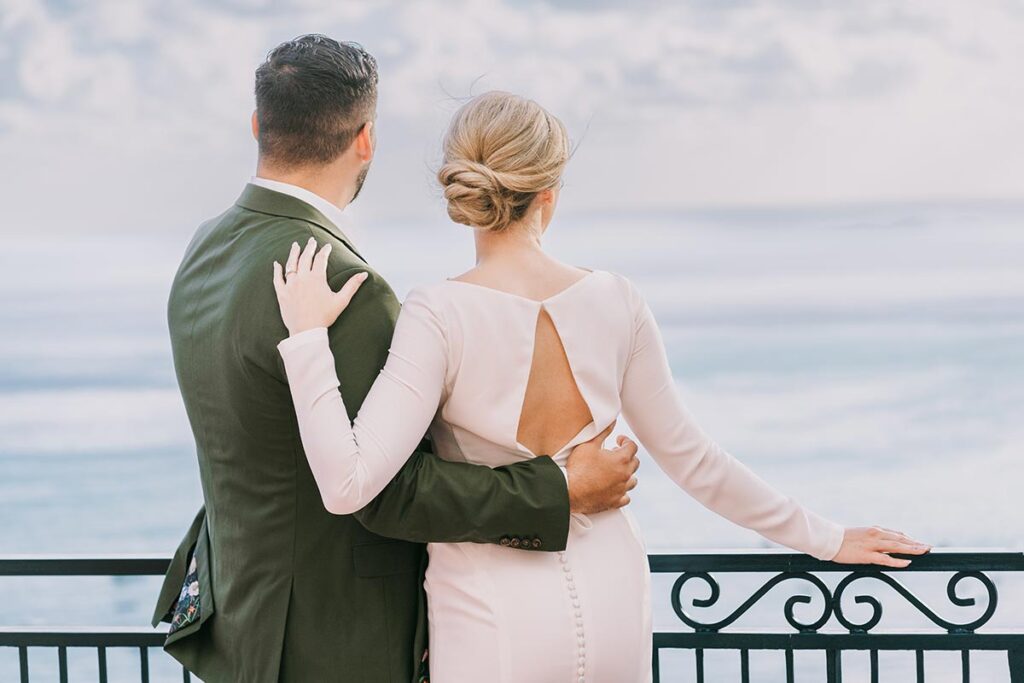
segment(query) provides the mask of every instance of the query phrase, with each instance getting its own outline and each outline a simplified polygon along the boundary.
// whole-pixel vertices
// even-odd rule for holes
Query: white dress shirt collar
[[[310,205],[321,213],[337,227],[341,229],[345,221],[344,213],[339,207],[320,196],[304,188],[292,184],[264,178],[257,176],[252,176],[250,180],[251,184],[291,196]]]

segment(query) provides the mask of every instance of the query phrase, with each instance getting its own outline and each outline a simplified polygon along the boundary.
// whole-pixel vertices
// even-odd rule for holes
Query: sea
[[[544,240],[553,253],[570,263],[622,273],[639,285],[660,325],[680,392],[703,428],[763,478],[808,507],[848,526],[881,525],[944,548],[1022,549],[1024,535],[1024,204],[979,202],[967,203],[580,213],[554,220]],[[185,230],[174,234],[75,234],[25,237],[0,235],[0,522],[0,554],[91,553],[171,553],[202,501],[193,441],[176,386],[166,329],[165,304],[173,274],[190,235]],[[1,578],[0,625],[140,625],[148,623],[158,583],[157,578]],[[402,296],[411,286],[458,274],[473,265],[470,231],[438,219],[345,226],[368,259]],[[632,505],[651,553],[773,548],[772,544],[701,507],[668,479],[645,452]],[[985,609],[985,594],[978,582],[964,581],[959,592],[979,599],[973,608],[950,604],[942,577],[908,574],[899,577],[940,615],[965,622]],[[1024,576],[992,575],[1001,594],[991,627],[1024,629]],[[936,629],[890,588],[873,587],[887,608],[881,627]],[[734,628],[784,627],[782,603],[801,587],[777,588]],[[711,615],[731,612],[768,576],[721,577],[723,594]],[[672,577],[654,577],[654,624],[659,631],[684,629],[668,604]],[[705,681],[738,681],[737,653],[707,653]],[[975,681],[1007,681],[1005,658],[980,652],[971,658]],[[753,681],[784,681],[781,652],[752,653]],[[912,681],[913,653],[881,653],[883,680]],[[929,681],[959,681],[959,654],[928,654]],[[663,655],[663,680],[695,681],[693,653]],[[824,680],[824,657],[814,652],[796,654],[797,682]],[[137,680],[137,654],[110,651],[111,680]],[[70,651],[71,680],[96,680],[95,653]],[[33,680],[56,680],[55,651],[42,649],[31,654]],[[164,654],[152,651],[153,680],[181,681],[180,672]],[[866,653],[849,653],[844,660],[847,681],[867,680]],[[17,651],[0,648],[0,681],[17,679]],[[695,582],[691,597],[707,597],[707,587]],[[819,601],[797,611],[813,619]]]

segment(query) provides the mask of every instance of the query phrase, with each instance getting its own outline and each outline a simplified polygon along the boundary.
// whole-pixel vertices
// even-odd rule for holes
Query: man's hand
[[[636,486],[637,480],[634,474],[638,468],[637,444],[621,434],[617,439],[617,447],[608,451],[603,445],[615,426],[614,422],[593,440],[578,445],[571,452],[567,463],[570,510],[574,512],[590,514],[627,505],[630,501],[628,492]]]

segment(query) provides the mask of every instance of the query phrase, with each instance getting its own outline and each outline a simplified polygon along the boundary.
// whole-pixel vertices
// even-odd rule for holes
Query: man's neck
[[[264,179],[292,185],[302,188],[317,195],[335,206],[340,210],[345,208],[353,194],[346,181],[337,177],[338,173],[331,173],[322,168],[311,169],[301,168],[285,170],[271,167],[261,163],[257,165],[256,176]]]

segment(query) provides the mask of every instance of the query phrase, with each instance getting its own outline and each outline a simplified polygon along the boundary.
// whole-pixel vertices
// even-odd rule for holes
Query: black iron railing
[[[781,653],[787,683],[796,681],[794,652],[812,650],[824,654],[826,683],[841,683],[844,651],[863,650],[869,654],[870,681],[877,683],[882,677],[878,662],[878,652],[897,650],[914,652],[917,683],[926,681],[926,652],[949,651],[959,652],[963,683],[971,682],[971,652],[996,651],[1006,654],[1006,679],[1012,683],[1024,683],[1024,629],[1010,631],[982,630],[996,613],[999,594],[991,573],[1016,572],[1024,579],[1024,553],[935,551],[917,558],[905,569],[885,569],[871,565],[840,565],[789,552],[724,552],[650,555],[651,573],[677,576],[668,596],[673,610],[687,630],[658,632],[654,636],[653,669],[655,682],[661,682],[661,654],[667,650],[685,650],[693,653],[695,676],[679,680],[706,681],[705,652],[726,650],[738,653],[740,683],[751,683],[750,652],[764,649]],[[138,652],[139,680],[150,683],[149,649],[161,647],[165,634],[147,627],[5,627],[0,627],[0,647],[17,648],[20,682],[29,683],[29,648],[55,649],[60,682],[68,683],[68,648],[95,649],[99,683],[107,683],[107,649],[130,648]],[[170,560],[154,556],[36,557],[0,557],[0,576],[162,576]],[[882,589],[932,623],[932,629],[895,632],[882,626],[884,611],[880,598],[862,590],[867,584]],[[771,593],[789,594],[782,611],[786,626],[768,631],[739,630],[743,617]],[[945,594],[949,604],[936,611],[906,587],[899,575],[916,572],[948,573]],[[749,596],[723,601],[719,575],[742,574],[758,577],[761,583]],[[984,601],[962,595],[961,586],[974,582],[983,589]],[[850,601],[867,606],[868,618],[857,619],[847,613]],[[797,606],[821,603],[810,619],[797,617]],[[1024,604],[1008,606],[1015,615],[1024,615]],[[692,590],[702,594],[685,604],[684,594]],[[12,672],[0,671],[0,680],[13,680]],[[182,672],[184,682],[191,681],[188,672]],[[962,618],[949,612],[966,612]]]
[[[69,683],[69,672],[67,652],[69,648],[83,648],[96,650],[99,683],[108,683],[107,648],[126,648],[138,650],[139,680],[143,683],[150,683],[149,649],[162,647],[166,634],[145,625],[138,627],[36,627],[0,626],[0,647],[12,647],[18,649],[18,670],[20,683],[30,683],[28,648],[46,648],[56,650],[59,683]],[[143,555],[118,556],[0,556],[0,577],[51,576],[57,577],[116,576],[161,576],[166,572],[170,561],[168,557]],[[13,680],[10,672],[0,671],[0,681]],[[183,682],[190,683],[191,677],[187,671],[182,671]]]
[[[1024,553],[935,551],[915,558],[906,569],[890,569],[872,565],[844,565],[816,560],[803,554],[778,552],[744,553],[721,552],[677,555],[654,555],[650,557],[652,573],[678,575],[669,593],[673,611],[692,631],[654,633],[653,678],[660,682],[660,654],[667,649],[693,650],[696,683],[705,682],[704,654],[708,650],[729,650],[738,652],[741,683],[751,683],[750,651],[767,650],[783,652],[786,683],[795,682],[794,651],[816,650],[824,654],[826,683],[842,683],[844,651],[863,650],[869,654],[870,681],[877,683],[881,678],[878,660],[879,651],[911,651],[915,653],[915,681],[922,683],[926,680],[925,653],[932,651],[959,651],[962,682],[971,682],[971,651],[1005,651],[1008,668],[1004,681],[1024,683],[1024,630],[978,632],[996,613],[999,591],[989,572],[1019,572],[1024,579]],[[880,627],[885,613],[880,598],[862,590],[867,583],[885,589],[933,624],[935,629],[894,632]],[[735,628],[744,616],[770,592],[784,589],[789,594],[782,611],[787,627],[769,631],[743,631]],[[901,574],[919,572],[949,574],[944,593],[952,609],[933,610],[898,578]],[[716,575],[739,573],[767,577],[748,597],[722,602],[737,606],[721,615],[722,590]],[[960,595],[961,586],[976,581],[983,589],[984,601]],[[850,601],[868,606],[868,618],[857,619],[847,614]],[[821,603],[810,619],[796,617],[796,606]],[[684,606],[684,588],[694,585],[703,596],[693,598]],[[940,616],[959,609],[970,608],[964,618]],[[821,575],[843,574],[832,586]],[[1024,613],[1024,604],[1009,607],[1018,617]],[[701,612],[716,612],[715,618],[702,617]]]

